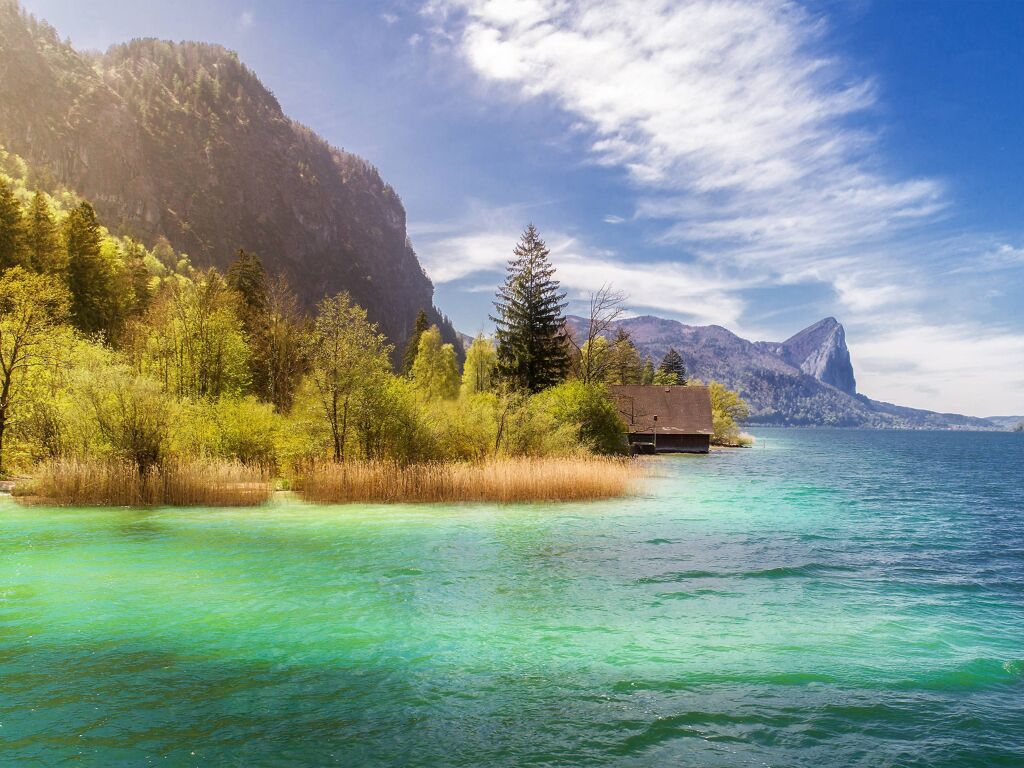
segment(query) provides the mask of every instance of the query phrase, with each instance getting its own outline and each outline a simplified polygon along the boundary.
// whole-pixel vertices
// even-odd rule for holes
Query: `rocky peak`
[[[846,344],[844,327],[833,317],[827,317],[806,328],[780,344],[773,351],[785,360],[806,374],[849,394],[856,394],[856,382],[848,348]]]

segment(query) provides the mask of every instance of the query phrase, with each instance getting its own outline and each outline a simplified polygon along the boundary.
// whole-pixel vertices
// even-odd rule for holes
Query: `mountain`
[[[99,54],[80,53],[61,40],[53,28],[24,13],[13,0],[0,0],[0,144],[27,160],[35,185],[52,190],[64,186],[94,203],[103,223],[116,233],[131,235],[151,245],[162,236],[199,266],[227,267],[239,247],[258,254],[269,272],[283,272],[308,308],[325,296],[347,289],[400,349],[420,307],[425,309],[449,341],[456,342],[454,330],[433,306],[433,287],[418,261],[406,232],[406,214],[397,193],[364,158],[332,147],[307,128],[286,117],[275,97],[233,53],[217,45],[137,39]]]
[[[618,321],[610,335],[620,328],[629,333],[640,352],[658,362],[672,346],[682,354],[689,376],[707,381],[717,380],[740,392],[752,408],[752,422],[761,424],[896,428],[994,429],[999,427],[988,420],[954,414],[943,414],[876,401],[856,392],[856,380],[842,325],[834,318],[823,319],[782,342],[750,342],[720,326],[689,326],[673,320],[648,315]],[[570,316],[568,323],[571,332],[579,334],[586,329],[586,319]]]
[[[999,416],[987,417],[987,420],[1002,428],[1009,430],[1014,430],[1020,425],[1024,425],[1024,415],[1020,415],[1016,416]]]
[[[780,345],[769,342],[756,342],[757,346],[779,356],[785,361],[816,379],[850,395],[856,394],[856,382],[843,328],[834,317],[828,317],[799,332]]]

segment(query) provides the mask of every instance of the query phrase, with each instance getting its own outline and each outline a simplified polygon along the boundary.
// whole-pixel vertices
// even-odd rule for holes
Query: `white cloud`
[[[245,29],[250,28],[254,25],[255,21],[254,13],[250,10],[247,10],[242,12],[239,18],[239,26]]]
[[[657,311],[700,324],[738,324],[743,305],[736,292],[742,285],[699,264],[680,261],[644,263],[624,260],[615,253],[594,248],[565,233],[543,231],[560,282],[572,301],[581,301],[607,283],[626,293],[632,308]],[[514,221],[516,207],[494,209],[488,212],[476,206],[474,214],[459,222],[411,225],[410,232],[415,236],[420,259],[434,284],[450,283],[480,273],[491,273],[495,280],[465,289],[471,292],[494,292],[523,227]],[[473,229],[472,221],[483,219],[491,224],[487,229]]]
[[[393,26],[395,24],[399,21],[399,16],[394,13],[390,12],[384,12],[380,14],[380,18],[383,22],[389,26]]]
[[[660,241],[690,255],[670,264],[642,264],[590,252],[578,265],[578,287],[610,276],[624,290],[650,297],[650,308],[695,307],[694,317],[727,325],[743,318],[743,287],[813,283],[831,286],[839,305],[835,311],[853,327],[867,330],[877,318],[910,317],[926,342],[915,346],[913,328],[903,336],[849,337],[858,360],[903,360],[903,366],[933,373],[928,382],[939,394],[916,393],[910,379],[884,364],[865,372],[877,396],[950,408],[988,371],[988,390],[1010,397],[1021,373],[1012,332],[986,337],[977,326],[942,326],[941,297],[957,288],[940,280],[967,263],[973,273],[1024,267],[1021,251],[1005,244],[992,251],[991,238],[978,234],[953,243],[934,234],[951,214],[951,198],[940,179],[901,176],[887,171],[880,137],[866,128],[878,97],[876,84],[827,51],[825,18],[787,0],[431,0],[425,10],[436,22],[439,38],[502,98],[541,99],[559,108],[586,142],[593,162],[622,170],[637,191],[636,217],[662,224]],[[932,357],[946,341],[955,364],[937,371]]]
[[[1002,410],[1014,413],[1024,413],[1024,335],[1004,329],[992,329],[969,324],[951,325],[918,324],[865,336],[857,343],[854,354],[859,389],[874,396],[881,391],[884,399],[917,407],[987,416]],[[994,369],[1006,370],[1010,375],[993,375]]]
[[[612,214],[607,214],[603,219],[604,223],[615,225],[623,223],[627,220],[623,217],[618,215]]]

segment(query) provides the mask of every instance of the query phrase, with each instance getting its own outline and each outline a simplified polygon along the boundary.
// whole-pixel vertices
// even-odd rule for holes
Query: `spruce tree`
[[[418,353],[420,341],[423,333],[429,329],[430,325],[424,310],[420,309],[417,315],[407,343],[403,352],[402,365],[402,374],[407,376],[411,375],[414,362]]]
[[[37,191],[27,212],[26,221],[26,232],[28,249],[32,267],[37,271],[65,278],[67,267],[67,253],[62,249],[57,227],[45,196],[41,191]]]
[[[659,366],[654,378],[654,383],[661,385],[686,385],[686,370],[682,357],[674,347],[666,353]]]
[[[495,302],[496,314],[490,318],[496,323],[497,352],[499,373],[514,386],[533,392],[537,392],[562,380],[569,364],[564,327],[565,294],[554,276],[555,270],[549,260],[550,253],[534,226],[530,223],[514,250],[514,258],[509,261],[505,283],[499,289]]]
[[[0,272],[14,266],[25,266],[28,259],[28,254],[24,223],[20,206],[9,184],[0,181]]]
[[[266,273],[259,258],[254,254],[239,248],[235,261],[229,266],[226,276],[226,282],[238,298],[238,314],[251,349],[250,368],[253,388],[262,399],[269,400],[273,397],[270,391],[270,365],[267,340],[267,305],[268,301]]]
[[[110,330],[108,324],[113,291],[109,266],[105,261],[101,252],[101,232],[94,208],[87,202],[83,202],[71,210],[67,219],[65,237],[68,266],[68,283],[72,296],[71,313],[76,327],[87,333]]]

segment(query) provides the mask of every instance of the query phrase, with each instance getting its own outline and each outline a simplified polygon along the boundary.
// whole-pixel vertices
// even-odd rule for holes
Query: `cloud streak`
[[[599,253],[571,253],[572,285],[581,287],[609,279],[628,292],[649,297],[647,307],[678,313],[679,307],[694,307],[693,319],[735,325],[744,316],[743,289],[767,285],[824,284],[831,287],[845,320],[865,333],[880,329],[880,317],[912,319],[929,343],[918,346],[890,333],[891,345],[866,347],[868,362],[898,349],[908,369],[931,370],[929,358],[946,341],[951,351],[979,364],[932,373],[961,377],[942,384],[947,403],[966,402],[950,391],[973,386],[984,359],[1003,384],[1014,378],[1005,361],[1016,361],[1021,337],[1001,332],[995,346],[982,326],[933,316],[957,287],[936,277],[964,271],[987,273],[1021,267],[1019,250],[1005,245],[991,252],[992,236],[967,234],[955,245],[936,234],[953,213],[947,186],[939,179],[901,176],[888,171],[879,135],[868,128],[878,99],[878,86],[829,52],[825,19],[788,0],[432,0],[424,11],[434,21],[439,40],[503,98],[547,101],[567,116],[593,163],[621,170],[636,192],[635,218],[659,224],[659,241],[687,255],[667,263],[634,263]],[[866,379],[877,383],[886,397],[909,389],[881,363]],[[994,358],[970,354],[973,349],[1000,350]],[[468,255],[462,270],[479,263]]]

